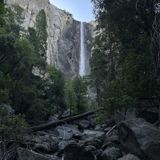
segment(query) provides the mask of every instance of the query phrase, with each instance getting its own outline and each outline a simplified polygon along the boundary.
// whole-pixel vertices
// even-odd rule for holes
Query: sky
[[[74,19],[85,22],[90,22],[88,21],[94,20],[93,10],[93,6],[91,2],[91,0],[50,0],[50,2],[59,8],[67,11],[73,15]]]

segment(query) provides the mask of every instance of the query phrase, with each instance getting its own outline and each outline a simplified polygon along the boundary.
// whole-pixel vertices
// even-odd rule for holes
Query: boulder
[[[91,130],[84,130],[83,134],[83,138],[86,139],[88,138],[91,139],[99,138],[100,139],[104,138],[105,133],[101,131]]]
[[[53,157],[43,155],[33,151],[21,148],[18,148],[17,151],[18,156],[18,160],[59,160],[56,158],[51,158]]]
[[[88,151],[92,151],[92,152],[96,151],[96,147],[91,145],[89,145],[85,147],[85,150]]]
[[[66,141],[60,141],[58,145],[58,147],[60,151],[64,150],[64,149],[68,144],[68,142]]]
[[[114,147],[110,147],[110,148],[105,149],[102,154],[102,160],[118,160],[116,159],[122,156],[122,154],[119,148]]]
[[[155,127],[151,124],[142,119],[133,119],[131,120],[123,121],[118,127],[120,142],[122,146],[125,150],[138,156],[143,159],[158,160],[160,159],[160,131]]]
[[[78,126],[74,125],[62,125],[64,126],[59,126],[55,129],[54,133],[55,131],[56,136],[58,136],[58,137],[63,139],[64,140],[70,140],[74,137],[72,136],[81,136],[81,132],[78,130]]]
[[[90,139],[86,139],[82,141],[79,142],[84,146],[88,146],[89,145],[93,146],[98,149],[100,149],[102,147],[103,143],[103,141],[102,140],[97,138],[92,139],[88,138]]]
[[[52,116],[50,116],[48,120],[48,122],[54,122],[58,121],[58,116],[56,115]]]
[[[128,154],[118,159],[119,160],[140,160],[138,157],[132,154]]]
[[[87,150],[83,147],[75,143],[72,143],[67,146],[66,147],[64,151],[64,155],[63,159],[66,160],[96,160],[95,156],[92,152]]]
[[[108,135],[110,136],[106,135],[105,140],[105,142],[111,142],[115,144],[119,144],[120,142],[119,143],[119,138],[117,134],[111,134],[113,135]]]
[[[87,120],[80,120],[79,123],[79,128],[82,129],[88,129],[90,126],[90,122]]]
[[[103,131],[103,129],[101,125],[96,125],[95,128],[96,131]]]
[[[72,143],[76,143],[77,142],[73,140],[67,141],[63,141],[63,140],[59,142],[58,146],[59,150],[58,148],[59,151],[63,151],[68,144]]]

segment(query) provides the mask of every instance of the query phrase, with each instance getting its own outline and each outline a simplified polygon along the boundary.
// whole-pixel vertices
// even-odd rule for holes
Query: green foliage
[[[6,24],[2,27],[4,32],[0,32],[0,104],[10,104],[15,111],[15,116],[20,114],[24,115],[27,121],[33,123],[38,123],[41,121],[47,120],[49,116],[57,112],[60,113],[66,108],[64,97],[65,80],[63,74],[59,71],[53,67],[47,67],[46,60],[46,42],[47,38],[46,29],[46,19],[45,14],[43,10],[38,14],[37,18],[37,22],[36,29],[29,28],[29,33],[27,36],[23,35],[21,36],[19,33],[21,29],[16,22],[14,13],[10,9],[6,13],[5,18]],[[10,129],[13,124],[10,124],[10,122],[6,122],[6,127],[8,123],[8,129]],[[10,121],[10,117],[6,117]],[[12,117],[14,122],[15,117]]]
[[[86,82],[84,78],[80,77],[76,77],[75,79],[66,81],[65,88],[65,101],[68,109],[69,108],[70,110],[72,115],[82,113],[86,111],[88,106],[88,101],[87,92],[88,94]]]
[[[75,98],[76,104],[77,113],[82,113],[86,110],[87,104],[87,96],[86,98],[87,94],[87,86],[86,86],[84,81],[83,78],[79,77],[76,77],[73,82],[73,90],[75,94]]]
[[[54,103],[55,108],[55,112],[59,113],[63,112],[66,108],[65,99],[65,78],[62,72],[53,67],[49,67],[48,70],[49,75],[48,80],[48,84],[45,91],[47,97],[50,97],[50,100],[48,101],[48,105],[53,105]]]
[[[1,123],[0,128],[0,139],[3,140],[5,139],[10,140],[16,140],[20,136],[24,134],[24,130],[27,126],[27,124],[24,119],[23,116],[19,115],[15,115],[9,112],[9,108],[10,106],[2,104],[1,106],[0,104],[0,125]]]
[[[145,96],[148,97],[157,94],[159,89],[157,82],[154,77],[153,56],[150,49],[151,43],[151,28],[153,20],[153,16],[148,7],[152,5],[150,0],[137,14],[136,6],[136,0],[131,1],[111,0],[93,0],[95,7],[95,12],[98,24],[97,27],[97,35],[95,39],[93,54],[91,61],[91,65],[92,75],[91,73],[92,83],[94,84],[97,91],[97,100],[99,105],[105,108],[108,113],[114,113],[118,109],[125,108],[128,106],[133,106],[136,98]]]
[[[73,86],[73,81],[71,80],[67,80],[65,86],[65,101],[67,108],[69,108],[72,115],[73,113],[73,115],[77,113],[76,104],[76,100],[74,91]]]
[[[9,89],[11,82],[11,80],[9,76],[4,76],[4,75],[1,71],[0,73],[0,102],[3,103],[7,103],[9,100]]]
[[[28,29],[29,35],[28,33],[28,38],[33,45],[35,53],[37,56],[35,64],[39,69],[40,70],[43,72],[45,69],[46,71],[46,65],[47,67],[46,60],[47,43],[47,35],[48,37],[47,30],[47,25],[46,16],[44,10],[41,10],[37,16],[36,19],[36,29],[32,28],[30,28]]]
[[[5,1],[1,0],[0,3],[0,28],[3,26],[5,21],[4,18],[5,11],[4,2]]]

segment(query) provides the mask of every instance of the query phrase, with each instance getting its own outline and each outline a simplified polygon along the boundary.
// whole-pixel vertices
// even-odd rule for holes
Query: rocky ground
[[[152,124],[140,118],[136,118],[131,116],[131,117],[117,123],[113,121],[108,121],[102,125],[95,125],[92,120],[85,119],[77,121],[71,124],[65,124],[49,130],[36,132],[32,134],[24,136],[24,140],[23,145],[18,146],[17,152],[16,159],[21,160],[84,160],[160,160],[160,132],[158,128]]]

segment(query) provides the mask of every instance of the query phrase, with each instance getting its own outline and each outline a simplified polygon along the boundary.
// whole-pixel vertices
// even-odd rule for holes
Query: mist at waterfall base
[[[79,71],[79,75],[82,77],[86,75],[86,66],[85,68],[86,64],[85,52],[84,37],[84,24],[85,23],[81,22],[80,27],[80,56]]]

